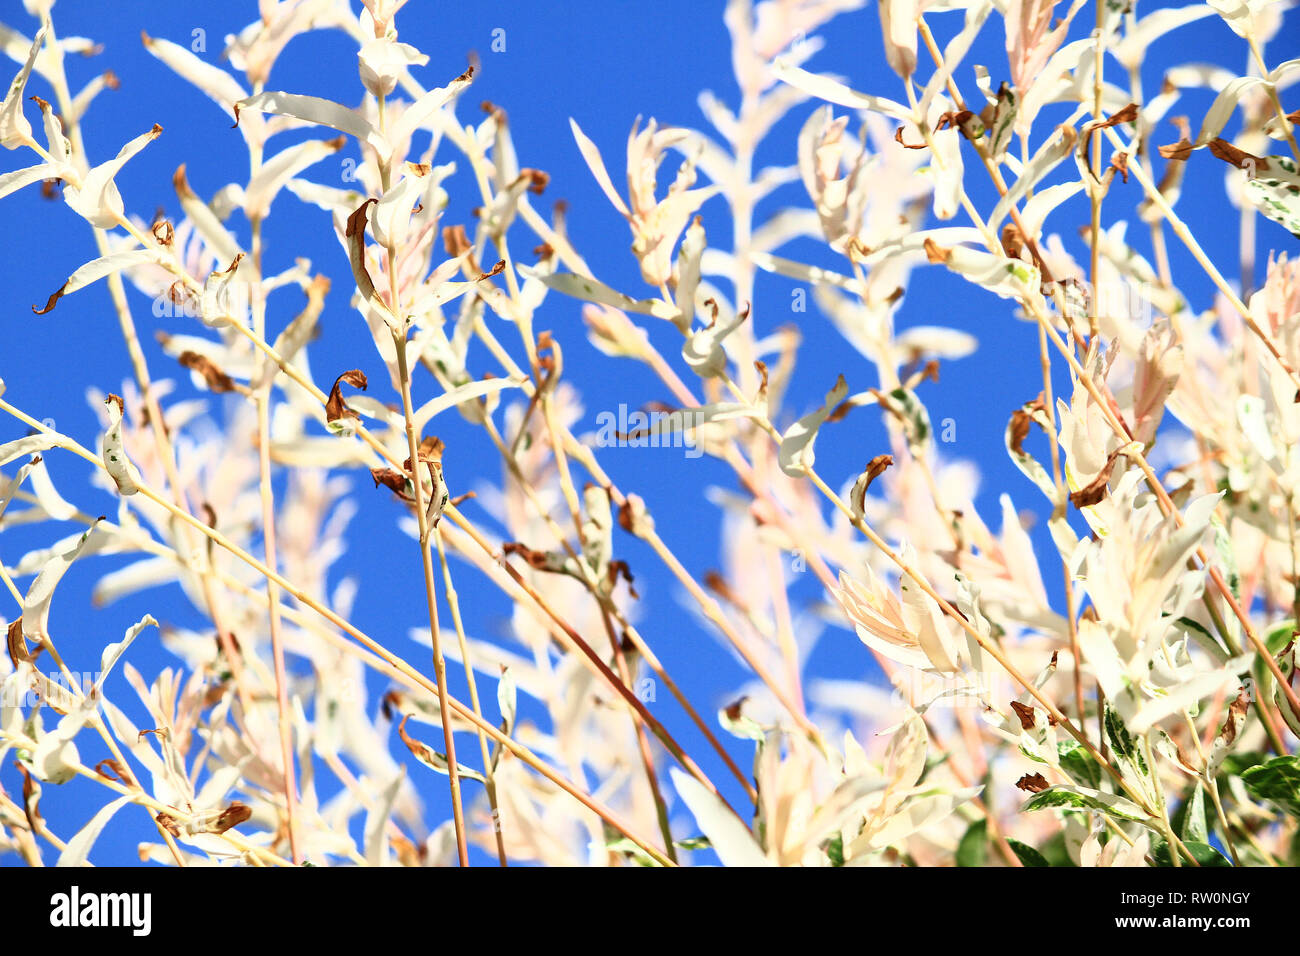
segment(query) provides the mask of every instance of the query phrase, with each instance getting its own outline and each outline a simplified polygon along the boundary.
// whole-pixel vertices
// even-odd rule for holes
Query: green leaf
[[[1063,831],[1058,831],[1045,843],[1041,847],[1041,854],[1047,861],[1049,866],[1062,868],[1077,867],[1076,863],[1071,857],[1065,841],[1065,835]]]
[[[1274,625],[1268,629],[1263,639],[1271,654],[1275,656],[1282,651],[1291,639],[1296,628],[1296,622],[1289,618]]]
[[[1105,733],[1121,775],[1130,792],[1140,795],[1140,799],[1149,800],[1153,796],[1152,775],[1140,743],[1131,734],[1116,710],[1107,701],[1103,718]]]
[[[1094,789],[1100,789],[1103,773],[1102,769],[1093,757],[1076,740],[1069,739],[1058,742],[1058,753],[1061,766],[1076,783]]]
[[[1024,867],[1048,867],[1052,864],[1035,848],[1009,837],[1007,841]]]
[[[1214,535],[1216,552],[1226,572],[1226,581],[1235,599],[1240,599],[1240,575],[1234,550],[1227,532],[1222,523],[1216,518],[1212,518],[1211,523]]]
[[[1256,751],[1238,752],[1229,753],[1224,759],[1220,769],[1219,777],[1236,776],[1241,776],[1247,771],[1264,762],[1265,754]]]
[[[1187,631],[1189,637],[1221,663],[1227,661],[1228,655],[1217,637],[1204,626],[1190,618],[1183,616],[1175,619],[1175,624]]]
[[[1184,805],[1184,818],[1181,829],[1181,837],[1185,843],[1208,843],[1208,829],[1206,819],[1204,800],[1204,792],[1200,786],[1194,786],[1192,795]]]
[[[1105,731],[1116,757],[1133,767],[1143,777],[1149,777],[1150,773],[1142,754],[1117,712],[1107,704],[1104,714]]]
[[[1201,867],[1232,867],[1232,863],[1218,851],[1211,846],[1204,843],[1184,841],[1186,848]],[[1158,867],[1173,867],[1168,844],[1161,843],[1152,849],[1152,857]],[[1187,866],[1186,856],[1180,861]]]
[[[987,865],[987,822],[984,818],[970,825],[961,839],[956,852],[956,862],[958,867],[982,867]]]
[[[624,854],[639,866],[650,868],[661,866],[658,862],[645,854],[643,850],[630,840],[626,838],[620,838],[615,840],[607,840],[606,847],[608,851]]]
[[[927,409],[912,390],[898,387],[889,393],[891,409],[902,419],[907,443],[914,457],[923,457],[926,445],[933,431]]]
[[[1294,816],[1300,817],[1300,758],[1293,756],[1282,756],[1241,772],[1241,778],[1252,795],[1259,799],[1271,801]]]
[[[1294,620],[1286,619],[1271,626],[1261,637],[1272,657],[1277,658],[1293,638],[1296,627]],[[1251,672],[1259,689],[1259,695],[1264,698],[1271,696],[1276,689],[1276,683],[1264,658],[1257,655],[1252,663]]]
[[[843,842],[843,838],[842,834],[837,834],[829,842],[826,848],[828,857],[833,867],[841,867],[845,863]]]
[[[1154,823],[1137,805],[1122,797],[1082,787],[1070,787],[1057,785],[1032,795],[1020,808],[1024,811],[1047,809],[1057,809],[1067,812],[1083,812],[1094,811],[1103,812],[1115,818],[1135,821],[1150,826]]]
[[[1255,206],[1262,214],[1280,224],[1294,235],[1300,236],[1300,175],[1293,160],[1280,156],[1267,156],[1268,168],[1257,177],[1247,180],[1243,188],[1243,197]]]

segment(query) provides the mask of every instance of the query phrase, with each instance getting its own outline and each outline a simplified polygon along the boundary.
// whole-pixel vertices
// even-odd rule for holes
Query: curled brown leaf
[[[32,663],[44,647],[39,644],[34,653],[30,650],[23,633],[21,616],[10,623],[7,630],[7,648],[11,662],[16,670],[20,663]]]
[[[1102,469],[1094,479],[1087,485],[1069,495],[1070,502],[1078,509],[1092,506],[1097,504],[1105,498],[1109,492],[1109,483],[1115,462],[1119,454],[1118,450],[1111,453]]]
[[[368,385],[367,379],[363,372],[356,369],[343,372],[335,381],[329,393],[326,405],[327,421],[332,422],[345,418],[359,419],[360,415],[346,405],[341,393],[341,384],[345,383],[365,391]]]
[[[215,393],[223,393],[238,390],[238,384],[208,357],[192,351],[184,351],[178,357],[178,361],[182,366],[190,369],[201,375],[210,390]]]

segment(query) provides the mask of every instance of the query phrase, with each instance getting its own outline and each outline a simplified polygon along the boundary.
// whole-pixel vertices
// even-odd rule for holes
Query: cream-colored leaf
[[[56,866],[61,867],[78,867],[87,864],[89,852],[111,818],[125,805],[134,799],[128,795],[112,801],[99,810],[84,827],[69,840],[59,857]]]
[[[814,442],[819,428],[848,394],[848,385],[841,374],[832,389],[827,393],[825,403],[817,409],[799,419],[783,435],[779,447],[778,458],[782,472],[792,477],[804,477],[815,463]]]
[[[720,799],[695,779],[674,767],[669,770],[675,788],[690,811],[724,866],[741,867],[764,867],[772,865],[750,831]]]
[[[583,132],[574,119],[570,118],[570,126],[583,158],[607,197],[619,212],[626,217],[631,215],[622,198],[614,187],[598,148]]]

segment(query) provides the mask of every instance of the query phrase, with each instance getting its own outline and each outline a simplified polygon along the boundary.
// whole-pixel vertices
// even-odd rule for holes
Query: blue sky
[[[430,87],[463,72],[470,49],[480,54],[482,73],[458,109],[463,121],[475,119],[479,102],[487,99],[507,110],[521,164],[547,170],[552,181],[539,205],[568,200],[570,235],[601,280],[637,296],[647,294],[629,250],[630,236],[584,166],[568,128],[572,116],[601,148],[616,182],[622,182],[622,145],[635,118],[703,128],[696,95],[707,88],[733,106],[736,96],[721,3],[690,0],[475,5],[412,0],[397,18],[402,38],[431,56],[421,76]],[[117,177],[128,210],[148,220],[157,206],[179,219],[170,174],[184,162],[192,185],[203,197],[246,174],[244,143],[221,111],[143,50],[139,30],[186,45],[205,30],[206,58],[218,63],[225,36],[255,16],[255,5],[157,2],[113,6],[92,0],[60,0],[53,13],[61,36],[84,35],[104,44],[98,57],[68,61],[74,91],[106,67],[118,74],[122,89],[99,96],[84,123],[91,158],[100,161],[156,122],[165,132]],[[93,446],[98,426],[85,389],[118,390],[130,367],[103,284],[68,297],[46,317],[30,314],[75,268],[95,255],[89,230],[70,210],[30,189],[2,201],[10,238],[0,271],[7,298],[0,370],[11,402]],[[1008,491],[1022,508],[1037,504],[1035,491],[1006,458],[1002,435],[1009,415],[1041,390],[1036,333],[1000,301],[937,267],[915,271],[897,325],[948,325],[974,333],[982,343],[975,357],[944,365],[941,385],[921,389],[933,420],[954,419],[958,441],[938,451],[975,461],[982,475],[976,506],[996,528],[998,493]],[[621,487],[647,498],[665,538],[697,578],[720,565],[717,511],[703,499],[708,486],[735,487],[728,469],[713,460],[653,449],[606,449],[599,460]],[[677,585],[639,542],[619,536],[642,596],[643,631],[702,713],[711,714],[748,678],[727,649],[683,607]],[[358,472],[350,552],[336,565],[331,583],[353,574],[361,584],[355,615],[364,630],[385,635],[411,660],[423,654],[404,634],[425,619],[419,572],[413,560],[403,575],[380,571],[389,548],[415,553],[395,526],[392,504]],[[381,367],[362,322],[347,304],[350,275],[326,216],[285,192],[277,200],[266,233],[269,274],[306,255],[335,281],[312,357],[316,370]],[[175,587],[146,592],[103,609],[90,609],[89,587],[120,560],[96,557],[71,570],[56,602],[51,627],[73,670],[93,670],[101,647],[146,612],[179,626],[202,624]],[[758,335],[794,321],[805,341],[786,412],[791,418],[813,407],[841,371],[856,390],[876,385],[872,368],[815,311],[791,312],[790,280],[760,275],[753,318]],[[568,378],[581,386],[590,431],[600,411],[671,398],[648,370],[597,352],[586,340],[576,302],[553,294],[536,321],[564,343]],[[320,32],[297,39],[280,58],[268,87],[356,103],[361,95],[352,42],[339,32]],[[832,21],[811,69],[843,75],[856,88],[902,99],[901,83],[884,62],[875,5]],[[1224,167],[1202,151],[1189,165],[1180,210],[1212,256],[1236,274],[1238,218],[1222,196]],[[1146,89],[1156,89],[1165,70],[1188,56],[1243,72],[1246,48],[1216,17],[1200,21],[1153,45],[1143,72]],[[835,483],[851,478],[886,440],[877,417],[858,411],[818,446],[818,469]],[[456,424],[448,429],[448,477],[453,495],[500,476],[500,466],[485,438]],[[850,631],[829,629],[808,662],[809,677],[876,679],[870,656]],[[511,611],[506,599],[462,565],[455,570],[470,633],[488,637],[503,632]],[[103,789],[76,782],[45,789],[44,814],[66,837],[108,799]],[[192,320],[153,317],[146,297],[130,292],[154,377],[176,377],[183,397],[199,394],[153,342],[154,330],[195,332]],[[157,838],[142,813],[121,813],[91,858],[100,863],[134,863],[137,842]],[[87,511],[112,513],[114,501],[87,486],[87,466],[73,458],[50,455],[51,472],[63,493]],[[794,109],[759,151],[757,166],[794,163],[794,135],[815,104]],[[1175,281],[1199,310],[1212,304],[1210,283],[1171,236]],[[0,555],[7,562],[72,530],[48,525],[5,532]],[[995,79],[1007,74],[1000,24],[986,28],[967,62],[988,64]],[[706,749],[665,692],[653,711],[700,758]],[[448,814],[445,779],[412,767],[434,823]],[[176,662],[152,640],[140,640],[130,658],[147,678]],[[446,185],[453,200],[445,222],[466,221],[474,192],[464,169]],[[1259,220],[1257,262],[1261,269],[1270,248],[1295,250],[1295,240],[1275,224]],[[1115,185],[1103,221],[1133,217],[1139,185]],[[716,198],[702,210],[712,245],[729,246],[725,206]],[[333,167],[327,159],[304,177],[341,186],[345,159],[359,155],[351,144]],[[1192,90],[1174,110],[1199,123],[1213,94]],[[806,199],[795,185],[760,205],[759,218]],[[811,574],[791,587],[796,609],[822,598]],[[831,264],[828,251],[798,242],[781,251],[792,258]],[[996,196],[982,176],[970,176],[971,198],[987,214]],[[666,356],[679,351],[676,331],[663,322],[649,331]],[[4,21],[30,36],[35,22],[11,2]],[[1293,14],[1269,59],[1298,46]],[[958,14],[930,17],[941,42],[961,24]],[[1056,562],[1041,526],[1035,536],[1047,570]],[[5,765],[0,780],[11,795],[21,790],[16,771]],[[135,696],[116,674],[109,693],[120,703]],[[0,442],[23,434],[19,423],[0,420]],[[1134,226],[1129,236],[1140,251],[1149,253],[1146,230]],[[750,760],[749,745],[736,740],[732,750],[742,767]],[[682,808],[676,807],[678,837],[693,832]],[[0,160],[4,172],[30,162],[11,153]],[[89,740],[82,755],[92,764],[105,755]],[[505,51],[491,51],[495,29],[504,30]],[[427,377],[417,381],[417,400],[435,387]],[[958,78],[967,95],[975,91],[969,73]],[[1043,574],[1056,598],[1060,575]],[[718,761],[702,761],[721,785]],[[226,399],[205,394],[218,415]],[[50,97],[35,77],[28,92]],[[1166,122],[1159,143],[1178,138]]]

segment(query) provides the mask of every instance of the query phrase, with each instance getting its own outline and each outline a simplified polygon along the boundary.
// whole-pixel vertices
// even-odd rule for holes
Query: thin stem
[[[186,523],[263,576],[272,579],[285,592],[326,620],[351,636],[389,665],[417,683],[422,689],[443,699],[436,684],[420,673],[404,660],[307,592],[241,548],[220,532],[203,523],[178,507],[146,483],[140,483],[138,493]],[[482,729],[488,736],[508,749],[523,762],[577,800],[659,862],[669,866],[671,862],[608,809],[550,767],[524,746],[474,714],[472,710],[448,693],[446,698],[455,713]],[[0,409],[39,431],[48,433],[53,431],[0,397]],[[68,439],[60,446],[102,470],[106,470],[102,460],[74,441]],[[457,515],[454,507],[447,511],[454,519]]]
[[[473,660],[465,633],[461,615],[458,594],[455,588],[445,550],[441,529],[436,526],[433,530],[433,538],[437,547],[447,601],[452,615],[462,661],[466,674],[472,710],[482,720],[482,715]],[[487,738],[481,729],[477,730],[486,781],[485,787],[492,813],[494,839],[496,844],[499,864],[503,867],[508,865],[498,801],[494,762],[491,757],[487,743]]]
[[[283,646],[279,592],[275,584],[268,579],[266,583],[269,613],[268,617],[274,672],[281,763],[283,767],[287,825],[291,856],[295,864],[301,863],[297,821],[297,786],[290,706],[288,696],[288,678]],[[275,511],[270,458],[270,399],[273,376],[266,376],[267,384],[254,395],[258,426],[259,494],[261,506],[265,562],[272,567],[278,567]],[[254,217],[251,222],[253,267],[256,273],[252,294],[253,331],[258,337],[264,339],[266,335],[266,302],[262,283],[263,265],[262,222],[260,217]],[[261,165],[261,151],[253,150],[250,163],[254,175]]]
[[[410,458],[410,470],[418,528],[427,607],[431,631],[432,651],[446,755],[454,821],[460,866],[469,866],[459,771],[457,767],[448,696],[446,692],[446,663],[441,647],[432,563],[429,543],[430,529],[424,498],[424,472],[428,467],[421,457],[416,437],[405,336],[394,333],[393,340],[397,354],[399,378]],[[438,488],[435,483],[432,492],[438,494]]]

